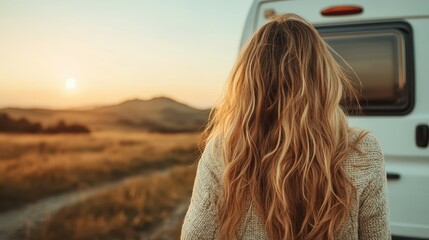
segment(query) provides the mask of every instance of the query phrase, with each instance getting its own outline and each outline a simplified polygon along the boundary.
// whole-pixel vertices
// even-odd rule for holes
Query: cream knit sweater
[[[351,211],[343,227],[335,238],[339,240],[371,239],[378,240],[391,239],[388,218],[388,211],[386,181],[386,175],[384,167],[384,158],[378,142],[373,135],[367,133],[358,146],[364,154],[363,156],[356,152],[352,153],[344,163],[344,170],[356,189],[356,193],[352,197]],[[223,169],[223,162],[218,141],[209,141],[200,159],[196,176],[190,205],[182,227],[181,239],[216,239],[219,225],[216,205],[222,194],[221,180]],[[250,202],[246,202],[247,210],[243,218],[240,230],[240,239],[251,240],[249,239],[259,240],[268,239],[264,226],[254,208]],[[361,130],[354,130],[350,137],[350,141],[354,141]]]

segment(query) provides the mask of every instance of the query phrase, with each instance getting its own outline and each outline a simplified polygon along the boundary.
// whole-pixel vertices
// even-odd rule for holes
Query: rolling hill
[[[0,113],[5,113],[16,119],[25,118],[31,121],[40,123],[44,126],[51,126],[62,120],[68,123],[77,123],[87,125],[92,131],[115,130],[130,130],[134,131],[138,130],[156,132],[189,132],[201,130],[208,118],[209,109],[202,110],[194,108],[166,97],[159,97],[148,100],[134,99],[125,101],[118,104],[98,107],[90,109],[80,110],[56,110],[36,108],[6,108],[0,109]]]

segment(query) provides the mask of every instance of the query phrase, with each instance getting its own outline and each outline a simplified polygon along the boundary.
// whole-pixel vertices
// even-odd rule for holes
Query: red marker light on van
[[[358,14],[363,12],[363,8],[359,6],[351,5],[342,5],[340,6],[335,6],[326,8],[321,11],[321,14],[325,16],[334,16],[347,15]]]

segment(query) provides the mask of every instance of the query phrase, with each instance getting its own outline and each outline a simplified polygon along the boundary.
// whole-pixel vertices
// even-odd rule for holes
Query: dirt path
[[[13,236],[25,236],[25,232],[17,232],[25,226],[25,229],[30,229],[47,218],[49,216],[54,214],[62,208],[69,206],[78,202],[83,201],[96,195],[104,193],[112,190],[120,185],[129,183],[151,175],[166,172],[168,168],[158,169],[150,172],[146,171],[138,175],[130,176],[123,179],[98,185],[87,189],[70,192],[51,197],[46,198],[33,203],[18,209],[4,212],[0,214],[0,239],[2,240],[11,238]]]

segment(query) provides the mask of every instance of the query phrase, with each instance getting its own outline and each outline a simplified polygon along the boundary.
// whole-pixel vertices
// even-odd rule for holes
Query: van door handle
[[[424,148],[428,146],[429,140],[429,126],[426,124],[421,124],[416,127],[416,143],[418,147],[420,147]]]
[[[400,178],[400,174],[396,173],[387,172],[387,173],[386,175],[388,180],[399,180]]]

